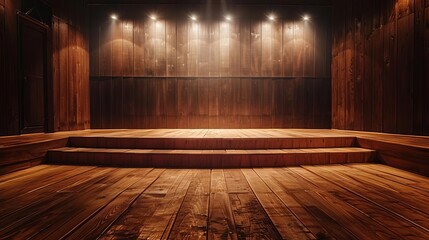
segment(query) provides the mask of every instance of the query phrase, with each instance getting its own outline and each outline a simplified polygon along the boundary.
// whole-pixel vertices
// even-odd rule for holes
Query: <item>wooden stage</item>
[[[378,133],[320,129],[159,129],[129,130],[120,129],[116,130],[91,130],[53,133],[49,134],[34,134],[6,137],[0,137],[0,175],[33,166],[48,161],[52,163],[65,164],[113,166],[136,167],[215,168],[266,167],[277,167],[309,165],[360,163],[377,162],[425,175],[429,174],[429,138],[425,137]]]
[[[86,166],[69,166],[41,165],[0,177],[0,239],[168,239],[335,239],[429,239],[429,178],[378,164],[350,164],[344,165],[292,167],[286,168],[208,169],[113,168]]]
[[[0,139],[0,239],[223,239],[429,239],[429,178],[385,165],[389,165],[428,174],[429,138],[425,137],[333,130],[271,129],[187,129],[144,130],[91,130],[5,137]]]

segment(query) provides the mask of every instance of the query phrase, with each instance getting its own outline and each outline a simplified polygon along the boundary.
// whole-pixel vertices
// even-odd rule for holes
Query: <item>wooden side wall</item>
[[[343,1],[334,1],[333,10],[332,80],[332,128],[424,135],[429,134],[429,61],[429,0],[385,0],[377,1],[361,0]]]
[[[50,104],[48,111],[53,113],[53,119],[48,119],[48,130],[52,131],[84,129],[89,127],[89,59],[86,22],[87,5],[86,0],[76,1],[47,1],[52,7],[55,17],[50,27],[52,36],[49,46],[53,53],[52,62],[47,63],[52,65],[53,73],[47,73],[53,75],[53,98],[46,101]],[[20,115],[18,67],[17,17],[16,12],[21,8],[19,0],[0,0],[0,135],[15,135],[20,133]]]
[[[87,9],[87,0],[79,0],[77,1],[60,1],[56,4],[53,0],[54,9],[57,9],[56,15],[53,20],[52,29],[53,68],[54,98],[54,130],[59,131],[78,130],[90,128],[90,113],[89,108],[90,104],[89,89],[89,44],[88,40],[89,36],[88,30]]]
[[[181,5],[161,5],[103,6],[95,5],[90,8],[91,16],[90,56],[91,66],[91,128],[262,128],[281,127],[330,128],[330,7],[275,6],[276,21],[269,21],[266,16],[274,6],[234,6],[226,12],[213,6],[209,8]],[[233,21],[225,21],[222,12],[233,14]],[[306,23],[301,17],[305,12],[313,18]],[[191,21],[188,16],[193,12],[198,15],[198,21]],[[114,12],[120,18],[115,21],[108,16]],[[154,12],[158,18],[155,22],[148,17]]]

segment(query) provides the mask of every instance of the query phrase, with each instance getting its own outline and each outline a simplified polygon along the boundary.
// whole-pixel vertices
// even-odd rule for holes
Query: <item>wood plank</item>
[[[397,109],[396,115],[397,123],[397,133],[412,133],[412,124],[413,120],[412,118],[413,114],[411,90],[412,83],[413,82],[409,80],[413,78],[412,68],[410,60],[413,58],[413,53],[408,50],[413,48],[413,43],[411,37],[414,33],[413,29],[413,16],[412,15],[398,19],[397,29],[398,27],[398,65],[402,68],[398,68],[397,77],[398,75],[397,84],[397,103],[396,101]]]
[[[311,194],[315,198],[323,204],[318,206],[325,211],[330,212],[330,216],[333,216],[337,220],[359,239],[371,239],[376,238],[380,239],[391,238],[396,238],[400,235],[396,235],[389,227],[385,226],[384,222],[374,221],[374,218],[370,215],[364,214],[369,211],[367,206],[372,207],[372,206],[353,194],[351,194],[347,191],[329,181],[327,181],[301,168],[291,168],[290,171],[297,174],[299,184],[303,184],[310,183],[320,189],[331,189],[328,191],[318,190]],[[356,209],[353,204],[349,203],[339,196],[346,195],[363,203],[361,208]],[[339,213],[339,217],[335,215]]]
[[[103,207],[100,211],[96,212],[92,216],[73,228],[73,229],[64,236],[69,239],[83,238],[88,239],[100,237],[118,218],[126,212],[137,199],[152,183],[158,179],[158,177],[165,171],[162,169],[155,169],[145,175],[143,178],[132,185],[124,191],[112,201]]]
[[[176,61],[177,76],[180,77],[188,76],[188,46],[189,42],[188,37],[188,25],[187,21],[178,21],[177,24],[177,63]]]
[[[156,21],[148,20],[144,22],[144,67],[145,65],[144,71],[144,75],[147,76],[155,76],[156,72],[155,73],[156,67],[156,49],[155,51],[156,45]]]
[[[196,174],[193,178],[190,184],[185,197],[173,225],[168,237],[170,239],[207,239],[207,230],[209,211],[210,185],[210,170],[206,170],[198,170]]]
[[[293,192],[301,191],[305,191],[296,179],[297,177],[288,172],[285,175],[274,169],[265,169],[261,170],[257,169],[255,171],[272,190],[291,211],[311,232],[315,236],[319,238],[323,237],[328,238],[331,236],[339,239],[343,238],[352,239],[356,238],[346,229],[343,229],[338,221],[319,209],[310,204],[298,200],[294,197]],[[284,184],[279,180],[287,177],[287,184]]]
[[[272,33],[273,27],[271,21],[266,21],[261,23],[261,42],[262,46],[261,51],[261,76],[268,77],[272,76],[273,61],[272,60],[272,48],[273,46],[272,41],[273,41],[272,37]]]
[[[410,233],[408,229],[415,229],[410,237],[423,240],[428,233],[426,228],[420,228],[422,221],[414,221],[421,217],[416,213],[418,212],[411,213],[409,208],[404,208],[394,202],[391,199],[390,202],[385,199],[379,197],[382,190],[374,187],[372,191],[368,191],[368,188],[361,184],[356,184],[355,180],[350,181],[350,178],[345,178],[338,175],[344,175],[338,171],[333,174],[332,170],[327,171],[327,169],[322,167],[317,169],[312,167],[304,167],[329,181],[340,182],[343,184],[340,186],[347,189],[360,197],[361,198],[340,196],[345,199],[344,200],[360,209],[375,220],[380,221],[393,232],[399,235],[403,236]],[[400,209],[401,213],[398,214],[395,209]],[[327,176],[327,172],[330,176],[328,180]],[[364,193],[361,190],[366,189]],[[410,220],[407,216],[412,218]]]
[[[134,25],[133,21],[123,21],[122,24],[122,37],[121,35],[122,43],[122,57],[121,55],[122,63],[122,76],[133,76],[134,74],[134,43],[133,45],[134,39]]]
[[[240,75],[240,59],[241,61],[240,54],[240,32],[239,23],[236,21],[229,21],[229,45],[230,49],[229,50],[230,54],[229,58],[230,70],[230,76],[235,77],[241,76]]]
[[[200,23],[199,23],[195,21],[192,21],[188,23],[188,32],[187,37],[188,35],[187,43],[188,47],[187,52],[187,61],[188,71],[187,76],[195,77],[198,76],[199,56],[199,39]]]
[[[199,24],[198,41],[198,76],[203,77],[208,77],[210,72],[209,65],[209,60],[210,62],[209,55],[209,44],[210,46],[209,37],[209,23],[208,21],[204,21]]]
[[[230,43],[231,39],[230,35],[231,35],[230,31],[231,25],[227,22],[220,22],[219,25],[219,62],[220,76],[223,77],[229,77],[233,74],[231,74],[232,70],[230,64],[231,59],[230,61],[231,48]]]
[[[284,20],[283,22],[282,43],[283,48],[282,55],[282,63],[283,69],[282,73],[284,77],[289,77],[293,76],[293,67],[294,57],[293,59],[295,49],[294,32],[295,28],[293,22],[289,20]]]
[[[240,75],[241,77],[246,76],[251,76],[251,25],[249,21],[241,20],[240,21]]]
[[[167,74],[167,70],[166,49],[166,21],[164,20],[157,20],[155,26],[155,76],[166,76]]]
[[[64,177],[57,176],[58,182],[53,182],[40,187],[35,186],[32,190],[20,195],[15,198],[11,198],[3,202],[4,206],[1,210],[2,215],[9,221],[9,223],[14,221],[20,217],[19,214],[26,211],[34,211],[32,212],[40,211],[47,205],[49,205],[52,201],[51,197],[58,192],[72,192],[83,189],[88,186],[104,179],[106,175],[115,172],[110,168],[80,167],[72,171],[67,171]],[[57,173],[62,171],[57,169]]]
[[[75,211],[73,206],[74,202],[70,201],[70,199],[77,199],[79,198],[84,201],[92,199],[99,194],[105,194],[109,193],[112,194],[116,192],[108,189],[109,185],[116,183],[116,185],[124,183],[123,182],[122,178],[132,171],[128,169],[118,170],[114,175],[113,173],[103,181],[106,184],[94,184],[94,182],[89,182],[90,186],[84,186],[85,190],[78,196],[76,194],[64,194],[58,193],[56,199],[48,204],[44,204],[43,206],[29,211],[33,214],[28,214],[29,209],[26,209],[22,212],[18,214],[14,214],[14,217],[18,217],[19,220],[14,222],[11,221],[7,228],[2,229],[2,236],[5,237],[12,235],[20,238],[27,237],[32,237],[53,226],[56,229],[69,220],[67,218],[63,218],[60,216],[69,216],[70,218],[74,215],[79,213],[79,211]],[[17,235],[17,229],[26,229],[21,231]],[[105,198],[109,199],[108,194]],[[104,200],[101,197],[99,201]],[[34,220],[38,218],[38,222]]]
[[[167,236],[171,228],[186,194],[186,191],[189,186],[192,179],[195,175],[195,171],[183,170],[166,170],[134,203],[128,211],[117,220],[101,238],[102,239],[111,238],[115,236],[124,236],[138,238],[152,238],[161,239],[165,233]]]
[[[224,170],[224,174],[234,219],[237,232],[237,237],[240,239],[250,238],[261,239],[272,239],[270,238],[280,239],[281,237],[277,230],[269,218],[267,214],[252,191],[243,174],[239,169],[235,170]]]
[[[303,76],[308,77],[315,77],[315,26],[312,21],[308,20],[308,21],[303,20],[303,37],[304,41],[303,66]]]
[[[211,180],[209,208],[209,214],[207,236],[208,239],[217,239],[221,237],[231,239],[238,239],[236,227],[233,218],[230,200],[227,192],[227,188],[224,174],[222,170],[211,170]]]
[[[212,77],[216,77],[220,76],[220,26],[218,22],[214,21],[211,21],[209,27],[209,76]]]
[[[261,23],[256,21],[251,21],[251,38],[250,42],[251,50],[251,76],[255,77],[260,76],[261,76],[262,72],[261,73],[262,57],[262,27]]]
[[[177,76],[177,33],[176,29],[177,25],[176,21],[172,19],[167,19],[166,22],[166,57],[167,71],[167,75],[168,77]]]
[[[315,237],[293,214],[275,195],[268,187],[258,175],[251,169],[241,169],[256,196],[280,234],[282,238],[295,239],[315,239]]]
[[[144,72],[145,64],[145,30],[144,26],[145,22],[142,20],[137,20],[133,22],[133,57],[134,57],[133,61],[134,67],[133,66],[134,72],[134,76],[140,76],[144,75],[145,71]]]

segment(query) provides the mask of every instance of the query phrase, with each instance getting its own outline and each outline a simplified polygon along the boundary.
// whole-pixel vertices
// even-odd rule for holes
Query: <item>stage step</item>
[[[326,148],[275,149],[231,150],[208,150],[170,149],[123,149],[63,147],[65,148],[51,149],[48,153],[48,162],[58,164],[96,165],[107,166],[134,167],[155,167],[178,168],[222,168],[271,167],[290,166],[309,165],[332,164],[357,163],[363,163],[372,162],[375,157],[375,151],[356,147]]]
[[[192,138],[184,137],[164,138],[138,137],[134,136],[132,137],[70,137],[67,146],[74,147],[93,148],[138,149],[177,149],[200,150],[214,150],[237,149],[268,149],[325,148],[358,147],[355,137],[298,137],[276,138],[249,138],[245,137],[241,138]]]

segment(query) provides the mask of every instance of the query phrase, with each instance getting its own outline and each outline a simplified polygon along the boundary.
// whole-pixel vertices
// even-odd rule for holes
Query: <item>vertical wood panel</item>
[[[272,35],[272,30],[273,26],[271,21],[265,21],[267,22],[262,22],[261,33],[261,39],[262,43],[261,52],[261,75],[264,76],[272,76],[273,63],[272,58],[272,46],[273,48],[272,40],[273,42]]]
[[[230,56],[231,52],[230,41],[230,26],[229,22],[220,22],[219,31],[219,60],[220,76],[222,77],[226,77],[231,76]]]
[[[231,21],[229,24],[229,47],[230,57],[229,55],[230,61],[230,76],[236,77],[240,76],[240,26],[238,22],[236,21]]]
[[[0,81],[0,111],[5,113],[7,108],[6,104],[7,98],[6,100],[6,95],[5,91],[7,90],[5,84],[6,79],[5,70],[6,65],[5,58],[5,50],[6,52],[5,45],[5,12],[4,1],[1,1],[2,5],[0,7],[0,79],[2,79],[2,81]],[[0,122],[1,126],[6,126],[6,114],[2,114],[0,118]],[[0,135],[6,135],[7,131],[6,127],[0,127]]]
[[[188,25],[187,21],[179,21],[181,22],[177,22],[177,63],[176,67],[177,71],[177,76],[187,76],[188,74],[188,59],[187,61],[188,55]]]
[[[200,76],[204,77],[209,76],[209,26],[208,22],[204,22],[199,25],[198,46],[198,76]]]
[[[304,61],[303,66],[304,70],[303,76],[306,77],[315,77],[315,48],[314,50],[315,43],[314,34],[315,36],[314,29],[314,25],[312,21],[303,21],[302,26],[303,26],[304,52]]]
[[[69,95],[68,94],[68,86],[67,84],[69,77],[68,71],[69,67],[68,60],[69,62],[68,33],[68,26],[65,22],[61,21],[59,23],[59,50],[60,48],[59,57],[59,69],[60,73],[59,80],[59,90],[60,94],[59,103],[61,111],[60,112],[60,130],[69,130],[69,123],[68,119],[69,113],[69,108],[67,100]]]
[[[122,76],[132,76],[134,73],[134,43],[133,45],[134,39],[134,26],[132,21],[124,21],[122,24]]]
[[[262,49],[262,24],[259,22],[255,21],[251,21],[251,43],[250,41],[251,47],[251,76],[255,77],[257,76],[261,76],[261,67],[262,61],[261,57]]]
[[[155,76],[156,58],[155,54],[156,40],[156,21],[149,21],[149,20],[144,22],[144,43],[145,41],[144,50],[144,75],[149,76]]]
[[[193,77],[198,76],[199,56],[199,32],[200,24],[194,21],[190,21],[188,25],[188,47],[187,51],[188,53],[187,64],[188,68],[188,72],[187,76],[189,76]]]
[[[216,77],[220,76],[220,68],[219,70],[220,64],[220,58],[219,54],[220,48],[219,25],[219,22],[211,22],[209,26],[209,76],[212,77]]]
[[[169,77],[173,77],[177,75],[177,65],[176,67],[177,59],[177,55],[176,57],[177,49],[177,38],[176,25],[176,21],[171,20],[173,19],[168,19],[166,22],[166,46],[167,76]]]
[[[282,42],[282,20],[278,20],[272,23],[272,37],[271,35],[272,40],[271,42],[272,46],[271,50],[272,66],[272,76],[277,77],[283,76],[282,75],[282,66],[283,68],[282,59],[282,53],[283,49]]]
[[[144,68],[145,70],[145,35],[144,22],[141,20],[137,20],[134,22],[133,29],[133,54],[134,72],[133,74],[137,76],[143,75],[145,73]]]
[[[398,58],[398,66],[402,66],[397,71],[398,80],[397,105],[398,110],[397,113],[397,131],[401,133],[407,133],[412,132],[413,126],[412,128],[413,119],[412,121],[413,112],[412,95],[412,83],[411,79],[413,79],[412,65],[412,53],[409,49],[413,49],[413,45],[412,38],[414,34],[413,29],[413,15],[409,15],[398,19],[398,56],[402,56]],[[401,14],[399,11],[399,17]]]
[[[240,21],[240,65],[241,63],[240,70],[240,75],[243,76],[251,76],[251,39],[250,22],[245,20],[241,20],[243,21]]]
[[[166,76],[167,67],[166,62],[166,24],[165,20],[160,20],[156,22],[155,31],[155,75],[158,76]]]

